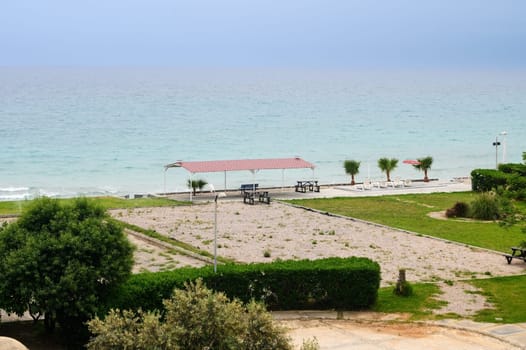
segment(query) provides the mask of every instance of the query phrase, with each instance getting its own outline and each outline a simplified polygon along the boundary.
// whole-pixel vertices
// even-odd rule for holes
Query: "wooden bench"
[[[524,260],[522,261],[526,262],[526,248],[515,247],[511,247],[512,253],[510,254],[504,254],[504,256],[506,259],[508,264],[511,264],[512,260],[515,259]]]
[[[263,203],[270,204],[270,198],[268,190],[263,192],[259,193],[259,202]]]
[[[253,192],[258,189],[258,185],[257,183],[255,184],[242,184],[240,187],[240,191],[243,193],[247,193],[245,192],[251,191]]]
[[[254,205],[254,192],[250,192],[246,191],[248,192],[244,192],[244,196],[243,201],[245,204],[249,204]]]
[[[297,181],[297,183],[295,186],[295,191],[297,192],[301,192],[305,193],[308,190],[312,192],[320,192],[320,186],[318,185],[318,181]]]
[[[262,203],[270,204],[271,198],[268,191],[260,192],[256,192],[246,191],[248,192],[244,192],[243,199],[243,203],[248,204],[254,205],[255,203],[255,198],[257,197],[259,202]]]

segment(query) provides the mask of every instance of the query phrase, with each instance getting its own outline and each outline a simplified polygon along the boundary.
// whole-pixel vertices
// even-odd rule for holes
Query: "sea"
[[[428,176],[446,181],[468,176],[474,168],[493,168],[500,162],[522,162],[522,152],[526,150],[526,71],[435,71],[413,70],[361,71],[332,69],[210,68],[205,69],[112,67],[0,67],[0,200],[21,200],[44,196],[58,197],[141,194],[188,191],[187,179],[203,179],[217,190],[255,181],[262,186],[290,186],[303,179],[316,179],[322,184],[345,184],[351,180],[342,167],[346,159],[361,161],[357,180],[386,178],[377,166],[378,158],[397,158],[400,162],[391,177],[418,179],[424,175],[402,160],[431,156],[434,160]],[[316,169],[269,170],[217,173],[190,174],[181,168],[165,169],[165,165],[181,160],[190,161],[273,158],[300,157],[314,164]]]

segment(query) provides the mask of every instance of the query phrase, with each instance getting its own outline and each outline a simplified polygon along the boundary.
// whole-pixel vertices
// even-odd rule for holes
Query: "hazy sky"
[[[515,69],[526,68],[526,0],[231,0],[3,0],[0,9],[0,65],[111,65],[236,67],[240,66],[365,68],[470,68]]]

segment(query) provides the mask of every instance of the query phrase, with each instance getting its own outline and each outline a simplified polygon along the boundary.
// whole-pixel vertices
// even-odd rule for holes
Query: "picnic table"
[[[244,195],[243,201],[245,204],[249,204],[254,205],[255,203],[255,198],[258,198],[258,202],[263,203],[270,204],[270,196],[268,191],[259,192],[245,191],[243,197]]]
[[[518,259],[522,260],[526,262],[526,248],[516,247],[511,247],[512,253],[510,254],[506,254],[504,255],[509,265],[510,264],[511,264],[512,259]]]
[[[295,191],[297,192],[301,192],[305,193],[308,190],[312,192],[320,192],[320,186],[318,185],[318,181],[310,181],[298,180],[296,185],[295,186]]]

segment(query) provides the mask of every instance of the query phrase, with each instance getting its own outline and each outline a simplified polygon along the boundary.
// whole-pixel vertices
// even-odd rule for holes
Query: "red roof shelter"
[[[226,172],[233,171],[240,171],[249,170],[253,175],[260,170],[273,170],[280,169],[284,171],[286,169],[294,169],[309,168],[313,170],[316,166],[298,157],[292,158],[262,159],[227,160],[207,161],[178,161],[164,166],[165,172],[170,168],[183,168],[193,174],[197,173],[216,172],[225,172],[225,184],[224,188],[226,191]]]

